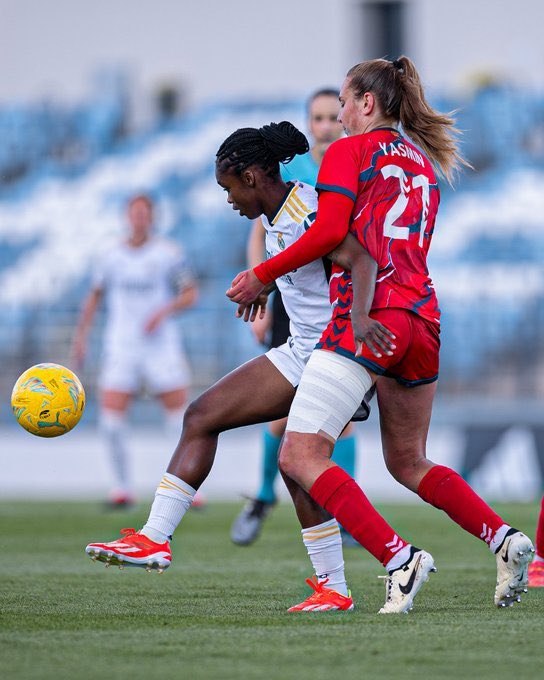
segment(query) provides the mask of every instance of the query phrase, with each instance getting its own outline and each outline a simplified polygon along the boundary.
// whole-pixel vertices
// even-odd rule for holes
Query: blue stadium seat
[[[191,360],[197,368],[197,384],[202,387],[258,351],[246,324],[234,319],[234,308],[223,295],[233,276],[245,266],[245,245],[250,224],[230,210],[214,180],[214,155],[221,141],[236,128],[285,118],[304,126],[303,100],[268,103],[250,101],[222,102],[204,107],[169,125],[119,140],[118,133],[123,118],[118,99],[108,97],[106,106],[99,99],[71,110],[51,106],[3,108],[0,114],[0,169],[15,173],[0,189],[0,299],[8,321],[0,331],[0,358],[8,358],[15,367],[36,356],[64,359],[78,309],[89,283],[89,264],[106,241],[120,233],[124,201],[135,191],[149,191],[158,202],[158,229],[183,242],[201,282],[199,304],[180,318]],[[540,286],[538,273],[544,254],[544,232],[537,224],[543,212],[541,188],[544,177],[544,133],[541,141],[531,125],[544,128],[544,98],[501,88],[484,90],[460,105],[449,97],[436,97],[433,103],[443,111],[459,108],[459,127],[465,129],[465,149],[469,158],[478,159],[482,172],[464,174],[454,190],[442,186],[442,206],[431,252],[430,268],[436,280],[443,313],[442,375],[452,382],[469,382],[486,367],[503,360],[512,344],[531,325],[544,332],[544,281]],[[93,335],[92,361],[97,367],[99,326]],[[17,181],[17,172],[26,173],[26,181]],[[92,385],[93,368],[86,369]],[[84,147],[84,160],[76,155]],[[527,106],[520,106],[520,95]]]

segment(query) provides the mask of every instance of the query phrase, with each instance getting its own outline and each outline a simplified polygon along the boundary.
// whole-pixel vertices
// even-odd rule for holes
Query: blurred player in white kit
[[[147,195],[139,194],[131,198],[127,203],[128,237],[113,247],[95,263],[90,292],[84,302],[75,335],[73,351],[75,360],[81,365],[86,354],[88,336],[98,307],[105,297],[107,310],[102,349],[102,362],[99,380],[100,394],[100,425],[105,437],[114,475],[114,484],[108,502],[114,507],[123,507],[134,503],[127,444],[126,421],[128,408],[142,386],[159,399],[164,409],[167,427],[178,434],[181,430],[183,413],[190,381],[190,372],[173,315],[194,304],[197,297],[196,282],[179,243],[152,234],[154,201]]]

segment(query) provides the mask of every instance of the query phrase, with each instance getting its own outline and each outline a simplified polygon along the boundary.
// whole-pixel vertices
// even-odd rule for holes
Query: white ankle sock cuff
[[[503,524],[495,533],[494,537],[489,542],[489,547],[492,553],[494,554],[504,540],[507,533],[511,528],[508,524]]]
[[[195,489],[179,478],[174,475],[169,473],[165,473],[157,489],[157,493],[163,496],[190,500],[191,503],[196,493]]]
[[[332,542],[337,541],[341,541],[340,529],[336,519],[332,518],[331,520],[315,526],[307,528],[303,528],[301,532],[305,546],[308,547],[313,545],[317,541],[322,541],[330,538]]]
[[[386,569],[389,573],[400,567],[407,562],[410,557],[411,551],[411,544],[407,544],[393,556],[385,566]]]
[[[321,579],[325,578],[329,580],[326,587],[330,587],[344,595],[348,594],[344,571],[344,565],[341,534],[338,522],[334,518],[326,522],[301,531],[304,543],[316,574]]]
[[[171,537],[181,520],[192,504],[196,490],[182,480],[169,473],[165,473],[157,489],[148,520],[141,532],[156,542],[162,543]]]

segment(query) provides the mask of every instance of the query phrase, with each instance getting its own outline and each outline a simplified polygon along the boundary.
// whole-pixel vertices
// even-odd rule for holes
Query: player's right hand
[[[239,304],[236,314],[236,318],[243,318],[243,322],[253,322],[258,318],[263,319],[265,315],[268,298],[267,293],[262,293],[252,302],[248,304]]]
[[[238,274],[234,279],[230,288],[226,291],[226,295],[234,302],[240,305],[252,304],[255,299],[262,293],[265,287],[255,274],[253,270],[247,270]]]
[[[352,325],[356,349],[355,356],[361,356],[364,343],[369,348],[376,357],[381,358],[382,354],[392,356],[396,346],[393,341],[397,338],[394,334],[382,324],[376,320],[366,315],[360,315],[356,317],[352,311]]]

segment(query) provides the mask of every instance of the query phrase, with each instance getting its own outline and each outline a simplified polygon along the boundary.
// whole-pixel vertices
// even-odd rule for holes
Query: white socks
[[[385,569],[390,573],[403,565],[410,559],[411,553],[411,544],[406,544],[403,548],[398,551],[389,561],[385,566]]]
[[[127,445],[127,433],[125,423],[125,414],[117,411],[109,410],[103,410],[100,415],[100,427],[105,438],[108,452],[111,462],[114,474],[115,484],[121,492],[127,492],[131,489],[129,470],[129,453]]]
[[[349,595],[344,573],[344,565],[340,527],[334,518],[322,524],[301,530],[303,541],[317,576],[320,581],[326,578],[330,579],[325,587],[330,588],[345,596]]]
[[[174,475],[165,473],[157,489],[148,520],[140,532],[155,542],[162,543],[169,541],[181,520],[193,502],[196,490]]]
[[[506,535],[511,528],[508,524],[503,524],[495,533],[492,539],[489,543],[489,547],[492,553],[496,554],[497,550],[501,545],[505,539]]]

